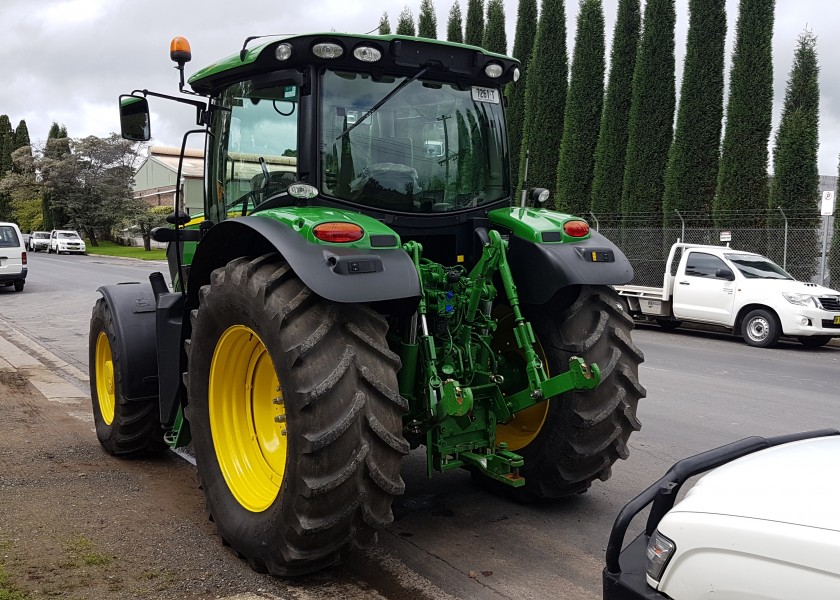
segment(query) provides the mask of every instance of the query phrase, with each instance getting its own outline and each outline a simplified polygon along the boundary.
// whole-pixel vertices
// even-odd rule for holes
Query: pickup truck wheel
[[[581,286],[566,289],[544,306],[524,306],[525,317],[531,322],[538,340],[538,349],[545,358],[550,376],[567,371],[570,357],[578,356],[600,365],[602,382],[593,390],[570,392],[522,412],[536,411],[524,424],[529,427],[514,435],[509,429],[516,421],[497,430],[497,441],[507,441],[511,450],[523,456],[525,464],[521,472],[527,483],[522,488],[510,488],[490,480],[484,482],[494,491],[511,494],[517,501],[530,502],[547,501],[585,492],[595,479],[605,480],[610,477],[612,463],[628,457],[628,437],[642,426],[636,416],[638,402],[646,393],[638,380],[638,367],[644,356],[631,340],[630,333],[634,326],[633,320],[622,306],[618,294],[609,286]]]
[[[811,348],[816,348],[824,346],[830,342],[832,338],[831,336],[806,336],[798,337],[797,340],[804,346]]]
[[[377,531],[393,522],[392,499],[404,492],[399,463],[410,447],[402,435],[402,416],[408,404],[398,393],[399,358],[387,348],[385,319],[366,305],[333,303],[318,296],[302,282],[276,252],[256,258],[240,257],[211,273],[211,282],[199,292],[199,307],[191,313],[192,333],[187,345],[189,371],[186,378],[189,401],[187,411],[199,476],[209,512],[221,538],[255,570],[281,576],[299,576],[339,563],[350,550],[374,543]]]
[[[105,298],[99,298],[92,311],[89,336],[89,371],[93,414],[96,433],[99,442],[109,454],[122,457],[138,457],[158,452],[166,448],[160,424],[158,398],[129,400],[124,397],[120,366],[121,358],[111,310]]]
[[[14,283],[14,288],[16,292],[20,292],[24,290],[25,280],[16,280]]]
[[[776,316],[772,312],[762,309],[757,309],[748,313],[745,317],[742,323],[741,328],[742,337],[747,344],[754,347],[766,348],[774,346],[778,340],[781,334],[781,329]]]

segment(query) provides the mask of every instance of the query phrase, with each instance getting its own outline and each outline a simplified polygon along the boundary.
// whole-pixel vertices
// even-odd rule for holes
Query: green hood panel
[[[498,225],[510,230],[515,236],[533,243],[573,243],[582,241],[591,237],[591,232],[582,237],[572,237],[565,233],[563,226],[567,221],[584,221],[579,217],[544,209],[508,207],[491,211],[488,216],[492,224]],[[546,237],[542,234],[551,234]]]

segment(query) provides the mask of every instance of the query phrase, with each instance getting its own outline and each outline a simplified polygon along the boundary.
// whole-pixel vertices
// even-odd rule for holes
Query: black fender
[[[151,285],[147,283],[132,282],[100,287],[97,291],[102,294],[111,312],[115,332],[117,349],[120,357],[120,369],[123,396],[129,400],[158,398],[158,373],[156,347],[156,301]]]
[[[198,306],[198,293],[201,287],[209,282],[212,271],[241,256],[257,256],[272,252],[279,252],[302,281],[318,295],[332,301],[344,303],[380,303],[389,301],[405,310],[413,310],[419,300],[420,292],[419,276],[410,256],[401,249],[361,249],[311,243],[283,223],[262,217],[249,216],[224,221],[211,227],[198,245],[190,268],[188,309]]]
[[[508,259],[521,301],[533,304],[543,304],[551,299],[558,290],[570,285],[622,285],[632,280],[634,273],[629,260],[617,246],[596,231],[591,231],[591,236],[583,241],[571,243],[534,243],[510,234]]]

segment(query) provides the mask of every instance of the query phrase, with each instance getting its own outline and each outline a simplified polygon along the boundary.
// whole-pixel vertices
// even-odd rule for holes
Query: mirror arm
[[[141,94],[145,97],[149,96],[167,99],[193,106],[196,108],[196,125],[205,126],[209,125],[209,116],[208,105],[204,102],[196,100],[187,99],[143,89],[144,90],[134,90],[131,95]]]

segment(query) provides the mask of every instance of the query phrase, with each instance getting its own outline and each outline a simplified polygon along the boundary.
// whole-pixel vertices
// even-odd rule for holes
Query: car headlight
[[[658,582],[668,562],[674,553],[676,546],[674,542],[656,530],[649,540],[647,548],[647,561],[646,572],[649,577]]]
[[[815,297],[809,294],[797,293],[787,293],[783,292],[782,295],[789,303],[804,306],[813,306],[819,308]]]

